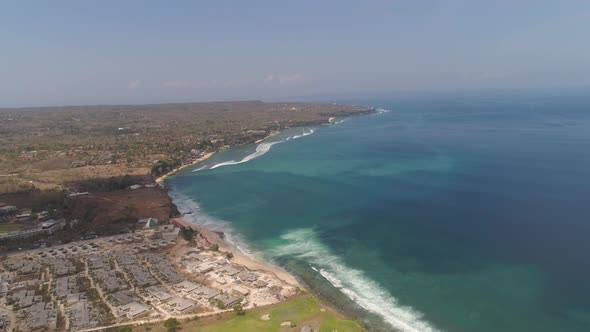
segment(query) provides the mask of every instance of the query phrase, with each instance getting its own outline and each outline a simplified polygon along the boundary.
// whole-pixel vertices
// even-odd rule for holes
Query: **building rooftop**
[[[120,305],[124,305],[128,304],[132,302],[138,302],[137,296],[131,291],[127,290],[116,292],[112,294],[111,293],[111,297],[116,304]]]
[[[246,296],[251,292],[246,288],[238,285],[233,287],[233,291],[237,293],[241,296]]]
[[[194,283],[190,281],[185,280],[183,281],[178,283],[174,285],[176,289],[180,290],[178,291],[190,292],[200,287],[199,286],[199,285]]]
[[[160,286],[152,286],[145,289],[154,297],[161,301],[166,301],[172,297],[170,293],[166,291],[166,289]]]
[[[132,302],[127,304],[126,304],[118,308],[120,312],[124,313],[127,317],[132,318],[134,318],[142,315],[148,312],[150,308],[148,306],[138,302]]]
[[[178,313],[182,313],[187,311],[193,308],[194,306],[194,302],[188,299],[182,298],[177,296],[172,298],[167,302],[168,307],[173,311]]]

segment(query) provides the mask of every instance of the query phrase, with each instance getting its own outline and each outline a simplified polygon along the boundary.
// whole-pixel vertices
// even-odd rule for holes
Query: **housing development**
[[[75,331],[96,329],[108,326],[114,327],[133,323],[156,322],[172,317],[183,318],[199,315],[209,315],[231,310],[238,304],[245,309],[275,303],[295,295],[299,292],[298,288],[280,279],[272,273],[264,271],[251,271],[245,267],[232,262],[230,254],[218,251],[216,246],[211,246],[205,237],[196,236],[194,240],[187,241],[179,237],[180,228],[172,224],[144,228],[131,233],[88,240],[8,255],[0,264],[0,323],[6,331],[27,331],[41,329]]]

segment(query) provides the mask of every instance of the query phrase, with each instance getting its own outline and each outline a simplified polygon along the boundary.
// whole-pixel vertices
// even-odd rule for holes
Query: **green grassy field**
[[[208,322],[198,320],[190,323],[183,322],[181,326],[183,332],[295,332],[299,332],[304,326],[308,325],[312,327],[314,332],[363,332],[365,331],[357,322],[343,318],[322,305],[320,301],[311,295],[307,295],[267,308],[261,308],[253,310],[248,310],[245,315],[241,316],[233,315],[229,318],[218,321]],[[286,322],[288,320],[297,327],[281,327],[281,323]],[[270,320],[262,320],[260,317],[266,314],[270,316]],[[159,330],[166,331],[161,325],[151,331]]]
[[[322,306],[317,299],[311,296],[304,296],[266,310],[262,309],[248,312],[243,316],[236,316],[224,321],[208,325],[191,328],[187,328],[186,331],[218,332],[241,331],[245,332],[284,331],[299,331],[303,326],[308,325],[314,327],[314,331],[319,331],[315,328],[319,327],[320,332],[330,332],[334,331],[343,332],[357,332],[364,331],[357,322],[343,319],[328,310],[321,311]],[[280,324],[286,321],[290,321],[298,326],[294,328],[281,328]],[[269,314],[270,320],[265,321],[260,318],[265,314]]]
[[[2,233],[14,231],[24,227],[23,225],[17,224],[0,224],[0,233]]]

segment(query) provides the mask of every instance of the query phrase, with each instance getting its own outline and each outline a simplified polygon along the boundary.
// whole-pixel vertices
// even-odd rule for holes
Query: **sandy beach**
[[[173,175],[181,170],[199,163],[204,161],[208,159],[219,151],[215,151],[213,152],[209,152],[198,158],[190,163],[183,165],[173,169],[169,172],[159,177],[154,181],[160,185],[163,185],[164,180],[169,176]],[[257,144],[263,141],[280,133],[280,131],[272,131],[266,136],[254,142],[253,144]],[[222,150],[230,146],[226,146],[219,149]]]
[[[186,226],[191,227],[199,232],[203,237],[204,242],[211,245],[216,244],[219,246],[219,250],[225,252],[231,252],[233,255],[232,262],[246,267],[252,271],[264,271],[275,275],[276,277],[285,282],[301,289],[305,289],[303,285],[293,276],[283,269],[279,267],[251,256],[246,255],[230,243],[221,238],[219,234],[201,226],[195,225],[182,218],[176,218],[171,220],[172,222]]]
[[[192,162],[184,165],[182,165],[161,176],[157,178],[155,182],[161,185],[163,184],[163,182],[167,177],[172,175],[185,168],[189,167],[206,160],[215,154],[217,152],[209,152],[204,155],[198,158]]]
[[[269,138],[277,135],[281,133],[281,131],[271,131],[268,135],[262,138],[255,141],[254,144],[257,144]]]
[[[278,278],[285,282],[301,289],[306,289],[295,277],[283,269],[279,267],[246,254],[242,252],[232,244],[224,239],[216,232],[210,230],[202,226],[196,225],[180,217],[172,219],[171,222],[195,229],[203,236],[203,240],[210,245],[217,244],[220,251],[231,252],[233,256],[232,261],[247,268],[252,271],[264,271],[273,274]],[[162,186],[167,177],[174,174],[183,169],[206,160],[212,156],[217,152],[210,152],[195,160],[189,164],[183,165],[158,178],[156,182]],[[256,141],[254,144],[257,144],[280,133],[280,131],[272,131],[267,136]]]

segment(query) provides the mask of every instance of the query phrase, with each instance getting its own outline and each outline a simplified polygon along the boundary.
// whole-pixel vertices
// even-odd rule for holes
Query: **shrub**
[[[160,176],[168,172],[174,168],[180,166],[180,162],[176,160],[175,161],[165,160],[160,160],[155,164],[153,165],[151,170],[151,174],[155,176]]]
[[[221,309],[225,309],[225,307],[222,301],[218,300],[218,299],[213,298],[209,300],[210,303],[215,306]]]
[[[180,229],[180,233],[183,238],[184,239],[189,242],[195,241],[194,240],[194,236],[196,235],[196,231],[190,227],[181,227]]]
[[[176,329],[180,326],[180,322],[175,318],[168,318],[164,323],[164,327],[168,329],[168,331],[176,331]]]
[[[234,305],[233,310],[236,314],[240,316],[245,314],[245,311],[240,303]]]

